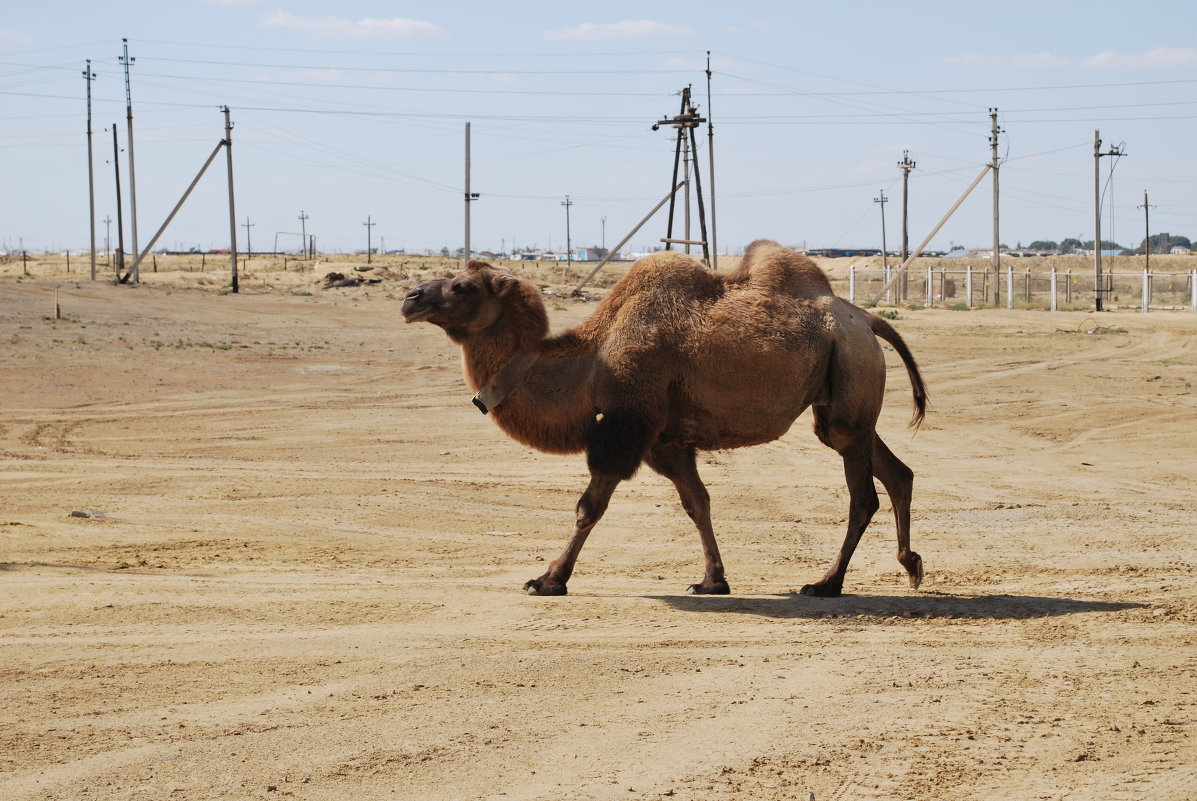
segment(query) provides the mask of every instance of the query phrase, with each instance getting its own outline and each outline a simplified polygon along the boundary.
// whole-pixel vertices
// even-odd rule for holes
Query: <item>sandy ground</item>
[[[884,508],[861,544],[842,599],[801,598],[795,590],[823,573],[841,539],[848,504],[838,457],[816,443],[804,418],[780,442],[703,459],[733,596],[697,599],[683,592],[702,572],[698,541],[668,482],[646,471],[622,487],[586,549],[565,598],[527,597],[520,587],[561,550],[585,476],[583,458],[539,455],[508,440],[470,405],[455,348],[432,326],[401,324],[402,281],[332,291],[251,277],[236,296],[182,274],[125,286],[6,274],[0,290],[0,799],[675,799],[930,800],[1087,799],[1197,799],[1197,321],[1193,314],[902,311],[897,325],[921,361],[933,398],[927,425],[911,435],[909,386],[893,353],[882,435],[916,473],[913,538],[929,570],[922,591],[909,591],[894,557],[893,524]],[[552,300],[555,329],[579,322],[593,305]]]

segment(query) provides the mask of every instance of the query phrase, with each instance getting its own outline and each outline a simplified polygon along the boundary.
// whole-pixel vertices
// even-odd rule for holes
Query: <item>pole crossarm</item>
[[[986,164],[978,175],[935,227],[895,271],[891,277],[867,305],[874,308],[878,303],[906,271],[911,263],[919,256],[929,243],[957,210],[972,191],[992,168],[993,164]]]

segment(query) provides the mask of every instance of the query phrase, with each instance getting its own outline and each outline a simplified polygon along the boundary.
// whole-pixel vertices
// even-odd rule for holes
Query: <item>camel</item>
[[[401,310],[407,323],[425,321],[440,327],[462,350],[465,377],[479,409],[517,442],[549,453],[586,453],[590,480],[575,508],[575,528],[562,554],[524,588],[531,595],[563,596],[584,542],[604,514],[618,484],[633,477],[642,463],[672,481],[700,536],[704,559],[703,580],[687,588],[691,594],[730,594],[712,524],[709,495],[696,469],[696,452],[757,445],[779,439],[806,408],[812,408],[816,438],[841,455],[851,500],[845,541],[824,577],[801,588],[802,595],[839,597],[851,557],[879,504],[874,477],[882,483],[891,500],[897,526],[898,558],[915,590],[923,579],[923,559],[910,548],[909,523],[913,473],[882,441],[875,429],[883,399],[886,363],[878,339],[888,342],[904,362],[914,397],[913,429],[925,416],[927,392],[914,357],[890,323],[836,296],[825,273],[808,258],[765,239],[750,245],[736,272],[714,273],[691,257],[675,251],[657,252],[637,261],[582,324],[551,337],[540,289],[482,261],[470,261],[462,274],[420,285],[406,297]]]

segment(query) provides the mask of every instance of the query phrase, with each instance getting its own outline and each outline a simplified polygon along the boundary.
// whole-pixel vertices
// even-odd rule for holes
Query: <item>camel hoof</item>
[[[542,585],[539,580],[530,580],[524,585],[524,589],[528,595],[535,596],[562,596],[567,595],[567,588],[565,584],[553,585]]]
[[[917,590],[921,584],[924,577],[924,571],[923,562],[920,556],[913,554],[913,560],[914,564],[907,567],[908,577],[911,589]]]
[[[842,593],[842,587],[831,585],[821,582],[818,583],[805,585],[800,592],[801,595],[815,597],[840,597]]]
[[[726,581],[721,581],[710,584],[692,584],[687,589],[687,594],[694,595],[730,595],[730,588]]]

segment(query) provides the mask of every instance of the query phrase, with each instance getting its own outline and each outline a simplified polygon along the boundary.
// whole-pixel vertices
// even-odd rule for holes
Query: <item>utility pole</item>
[[[112,220],[110,215],[106,215],[104,222],[106,224],[105,247],[105,257],[108,266],[111,266],[110,230]]]
[[[565,201],[560,204],[565,207],[566,213],[567,237],[567,269],[572,267],[572,243],[570,229],[570,209],[573,204],[567,193]]]
[[[226,155],[229,207],[230,243],[231,273],[231,293],[239,293],[239,282],[237,256],[237,245],[235,212],[233,166],[230,109],[226,104],[222,109],[225,121],[225,136],[224,143]]]
[[[887,280],[889,271],[887,257],[885,217],[885,211],[884,207],[888,200],[885,196],[883,188],[878,198],[874,198],[874,202],[880,204],[881,214],[882,255],[883,263],[883,270]]]
[[[910,172],[916,167],[916,162],[909,160],[909,150],[904,150],[902,161],[897,165],[903,174],[902,205],[902,223],[901,252],[902,264],[906,263],[909,257],[908,222],[908,181]],[[908,287],[907,274],[903,272],[903,280],[899,294],[901,299],[906,299],[908,294]]]
[[[1000,244],[999,221],[999,160],[998,155],[999,135],[1002,131],[997,124],[998,108],[990,108],[991,130],[990,140],[991,154],[991,165],[993,177],[993,244],[992,263],[994,275],[994,301],[995,307],[999,305],[1000,299]],[[1008,307],[1012,308],[1013,298],[1007,298]]]
[[[710,191],[711,223],[710,237],[711,241],[710,253],[712,270],[718,271],[717,261],[718,255],[717,244],[715,174],[713,115],[711,103],[711,86],[710,51],[707,51],[707,65],[706,70],[708,102],[708,144]]]
[[[113,161],[115,174],[118,236],[118,245],[116,263],[116,273],[118,281],[123,271],[125,255],[123,232],[123,217],[121,197],[119,166],[119,152],[117,128],[115,122],[112,126],[114,157]]]
[[[1145,238],[1144,242],[1145,250],[1145,271],[1150,272],[1150,244],[1149,221],[1149,210],[1151,207],[1148,202],[1148,193],[1146,189],[1144,191],[1144,201],[1141,207],[1144,211],[1145,217]]]
[[[87,92],[87,127],[86,132],[87,138],[89,206],[90,242],[90,278],[94,281],[96,277],[96,231],[94,185],[94,172],[92,132],[92,98],[91,85],[96,77],[91,69],[90,59],[86,59],[86,68],[83,73],[86,82]]]
[[[471,254],[471,202],[479,198],[479,193],[471,193],[471,122],[465,122],[465,155],[464,200],[465,204],[464,229],[463,266],[468,266]]]
[[[377,224],[372,222],[372,218],[369,214],[367,220],[363,225],[367,227],[367,262],[372,264],[372,227]]]
[[[301,222],[301,231],[303,252],[305,261],[308,258],[308,240],[306,232],[306,220],[310,217],[302,209],[298,218]]]
[[[252,224],[248,215],[245,223],[240,227],[245,227],[247,232],[247,258],[252,256],[252,246],[250,229],[256,224]]]
[[[129,157],[131,230],[132,244],[132,250],[135,260],[140,252],[138,248],[137,217],[134,156],[133,113],[132,115],[129,69],[135,60],[128,55],[127,39],[122,39],[123,45],[123,54],[118,60],[124,67],[124,71],[127,106],[127,138]],[[135,264],[133,277],[134,283],[139,282],[139,267]]]
[[[602,234],[601,243],[601,247],[603,251],[603,255],[606,256],[605,239],[605,225],[607,218],[606,216],[601,217]]]
[[[1094,226],[1095,233],[1094,238],[1095,310],[1101,312],[1104,308],[1102,293],[1104,292],[1102,272],[1101,209],[1100,158],[1104,156],[1124,156],[1123,145],[1112,146],[1108,152],[1101,152],[1102,141],[1099,130],[1095,130],[1094,151],[1094,183],[1095,191]]]

